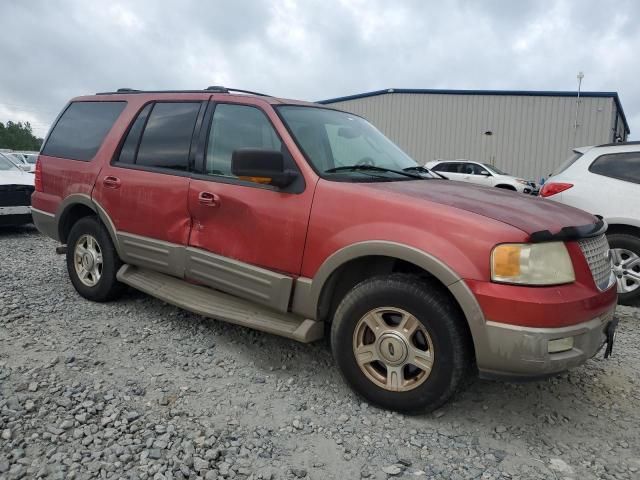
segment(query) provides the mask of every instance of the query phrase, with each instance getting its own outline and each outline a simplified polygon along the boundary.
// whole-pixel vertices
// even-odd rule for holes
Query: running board
[[[304,318],[290,313],[280,313],[248,301],[243,300],[210,288],[192,284],[184,280],[161,273],[124,264],[117,273],[117,280],[136,289],[176,306],[204,316],[251,328],[292,339],[305,343],[316,341],[323,337],[324,331],[324,323]]]

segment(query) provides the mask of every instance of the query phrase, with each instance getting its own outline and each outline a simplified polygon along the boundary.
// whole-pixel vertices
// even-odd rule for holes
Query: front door
[[[149,104],[143,108],[132,125],[125,141],[115,161],[101,169],[93,193],[93,198],[107,213],[117,233],[121,257],[125,262],[183,277],[184,267],[183,254],[188,242],[191,220],[188,204],[189,178],[189,153],[195,124],[200,111],[204,111],[205,102],[189,102],[160,102]]]
[[[294,276],[299,276],[313,192],[313,185],[306,185],[301,174],[293,184],[283,190],[267,185],[251,182],[237,178],[231,173],[231,157],[234,150],[241,148],[256,148],[282,151],[288,168],[299,171],[282,138],[287,133],[281,125],[277,131],[273,124],[280,122],[273,111],[268,112],[254,105],[225,103],[217,103],[209,109],[201,137],[200,174],[193,177],[190,185],[188,202],[193,222],[187,255],[186,276],[223,291],[264,304],[281,311],[287,311]]]

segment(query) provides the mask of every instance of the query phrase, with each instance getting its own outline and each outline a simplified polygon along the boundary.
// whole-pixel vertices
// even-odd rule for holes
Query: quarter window
[[[629,152],[627,153],[611,154],[601,156],[594,161],[588,169],[593,173],[621,180],[636,183],[640,183],[640,152]]]
[[[189,152],[196,119],[201,105],[200,103],[177,103],[157,103],[153,106],[143,133],[135,162],[136,165],[185,171],[189,170]]]
[[[52,130],[42,151],[43,155],[86,161],[93,159],[108,133],[126,105],[126,102],[72,102],[61,116]]]
[[[231,171],[231,159],[234,150],[242,148],[255,148],[282,151],[282,144],[273,127],[264,113],[257,108],[242,105],[224,104],[218,104],[215,108],[207,149],[205,171],[208,175],[216,175],[234,177]]]

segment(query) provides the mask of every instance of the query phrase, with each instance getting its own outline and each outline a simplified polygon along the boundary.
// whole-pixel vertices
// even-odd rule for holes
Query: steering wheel
[[[367,156],[362,158],[357,162],[356,161],[356,165],[364,165],[375,166],[375,162],[374,161],[371,157]]]

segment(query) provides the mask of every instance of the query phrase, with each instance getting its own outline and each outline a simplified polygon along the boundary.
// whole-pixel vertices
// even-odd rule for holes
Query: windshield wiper
[[[372,165],[352,165],[348,166],[344,166],[336,167],[325,170],[325,173],[333,173],[343,171],[354,171],[363,170],[395,173],[404,176],[416,179],[424,179],[424,177],[420,175],[414,174],[401,170],[396,170],[378,166]]]
[[[422,166],[416,165],[418,166],[414,166],[403,168],[404,173],[405,172],[413,172],[428,173],[433,175],[437,175],[439,177],[443,179],[448,179],[448,178],[441,174],[435,171],[429,169],[423,166]]]

